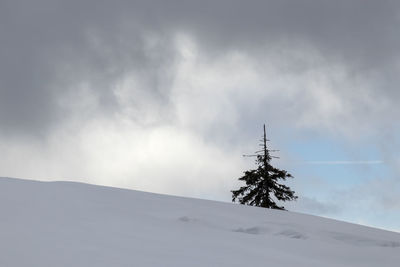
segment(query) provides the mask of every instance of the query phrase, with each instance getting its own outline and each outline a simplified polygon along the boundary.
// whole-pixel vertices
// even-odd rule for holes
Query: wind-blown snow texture
[[[308,266],[335,266],[368,267],[398,266],[400,259],[400,234],[357,225],[291,212],[269,210],[226,203],[161,195],[121,189],[68,182],[42,182],[5,178],[0,178],[0,266],[44,266],[73,267],[148,266],[293,266],[299,267]]]

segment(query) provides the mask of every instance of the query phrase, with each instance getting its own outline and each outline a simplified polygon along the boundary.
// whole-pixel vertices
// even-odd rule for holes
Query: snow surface
[[[17,266],[97,267],[126,266],[260,266],[308,266],[345,266],[360,267],[375,266],[380,267],[400,265],[400,234],[353,224],[297,213],[271,210],[211,201],[161,195],[136,191],[69,182],[43,182],[6,178],[0,178],[0,266],[10,267]]]

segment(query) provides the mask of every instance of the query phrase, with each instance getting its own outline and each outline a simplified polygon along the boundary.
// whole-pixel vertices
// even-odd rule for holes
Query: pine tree
[[[266,137],[265,124],[264,125],[264,133],[261,146],[262,146],[262,150],[255,152],[257,154],[249,156],[255,156],[258,168],[253,170],[245,171],[243,176],[238,180],[246,182],[246,185],[237,190],[232,190],[232,200],[234,203],[237,199],[240,204],[244,204],[267,208],[285,210],[283,206],[278,206],[272,198],[273,194],[278,201],[285,201],[296,200],[295,192],[293,191],[287,186],[277,183],[280,179],[285,180],[288,178],[293,178],[293,176],[286,171],[275,168],[269,163],[273,157],[269,154],[272,150],[268,150],[266,142],[269,141]]]

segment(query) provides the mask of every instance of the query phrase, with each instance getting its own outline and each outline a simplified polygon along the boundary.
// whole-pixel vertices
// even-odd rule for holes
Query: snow
[[[349,266],[353,267],[384,266],[397,266],[400,261],[400,234],[358,225],[292,212],[270,210],[227,203],[154,194],[130,190],[67,182],[43,182],[6,178],[0,178],[0,266],[44,266],[73,267],[148,266],[295,266],[299,267],[308,266]]]

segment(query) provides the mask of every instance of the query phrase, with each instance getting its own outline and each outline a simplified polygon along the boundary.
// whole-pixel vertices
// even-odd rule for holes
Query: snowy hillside
[[[268,210],[225,203],[160,195],[135,191],[68,182],[41,182],[4,178],[0,178],[0,266],[42,266],[74,267],[147,266],[296,266],[337,266],[366,267],[399,266],[400,258],[400,234],[317,217],[289,212]]]

